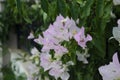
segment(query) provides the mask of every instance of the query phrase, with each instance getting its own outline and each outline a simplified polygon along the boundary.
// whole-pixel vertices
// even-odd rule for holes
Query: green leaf
[[[5,67],[3,69],[2,67],[3,76],[3,80],[16,80],[15,77],[15,76],[11,68]]]
[[[48,12],[48,0],[41,0],[41,5],[42,9],[46,12]]]
[[[21,14],[21,3],[22,5],[21,0],[16,0],[16,5],[19,13],[20,12]]]
[[[111,15],[110,15],[112,11],[112,2],[108,2],[108,4],[107,2],[104,8],[104,14],[103,18],[107,20],[106,21],[107,23],[110,19]]]
[[[98,30],[99,34],[104,34],[104,33],[106,26],[107,22],[108,23],[110,19],[110,15],[112,6],[112,3],[110,2],[106,2],[106,4],[104,0],[102,1],[104,2],[100,2],[103,0],[97,2],[99,6],[97,6],[96,11],[96,15],[97,15],[95,19],[96,19],[96,23],[97,25],[96,26],[100,29]]]
[[[97,53],[99,56],[99,57],[104,58],[106,53],[106,47],[105,43],[106,45],[105,38],[103,36],[99,36],[99,38],[95,38],[95,36],[92,42],[96,49]]]
[[[70,12],[73,19],[77,19],[79,14],[79,10],[80,12],[79,8],[80,10],[79,5],[78,7],[76,3],[71,3],[70,6]]]
[[[50,4],[49,5],[48,11],[48,15],[51,19],[52,18],[53,21],[56,17],[57,13],[57,6],[56,2],[58,1],[54,1]]]
[[[43,16],[43,18],[44,24],[47,19],[47,15],[44,11]]]
[[[81,17],[82,18],[88,17],[90,15],[91,7],[94,2],[94,0],[87,0],[87,1],[84,7],[82,8]]]
[[[98,17],[102,17],[104,12],[104,4],[105,6],[104,2],[106,1],[102,0],[97,0],[96,3],[96,14]]]
[[[83,0],[76,0],[77,3],[82,4],[83,4]]]
[[[65,0],[57,0],[57,8],[58,14],[63,14],[61,15],[66,16],[67,11],[66,8]]]
[[[31,24],[32,23],[31,19],[27,18],[29,17],[24,17],[24,19],[27,23]]]

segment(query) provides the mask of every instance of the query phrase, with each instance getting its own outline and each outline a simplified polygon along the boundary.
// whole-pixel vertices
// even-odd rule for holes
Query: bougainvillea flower
[[[63,25],[64,23],[63,28],[66,30],[68,30],[68,33],[66,34],[69,34],[69,39],[71,39],[77,32],[78,34],[79,29],[80,30],[77,26],[75,21],[71,18],[71,19],[68,17],[67,17],[62,20],[61,21]],[[56,23],[56,25],[57,25],[57,24]]]
[[[76,34],[80,31],[80,28],[78,28],[74,20],[73,19],[69,19],[67,16],[67,20],[65,26],[68,30],[69,31],[70,39]]]
[[[69,38],[68,29],[66,29],[61,21],[57,22],[56,21],[52,24],[54,25],[49,27],[52,29],[48,31],[57,39],[61,41],[59,42],[65,41],[63,40],[68,41],[69,41]],[[65,24],[65,23],[64,22],[64,24]]]
[[[61,61],[55,61],[54,64],[51,65],[53,65],[49,72],[50,75],[55,77],[56,80],[59,78],[61,78],[63,80],[68,80],[70,76],[68,72],[67,73],[68,70],[67,65],[64,64],[64,66]]]
[[[33,33],[31,31],[29,35],[28,38],[29,39],[33,39],[34,37]]]
[[[35,42],[39,44],[42,44],[43,45],[42,50],[44,52],[49,52],[51,50],[49,49],[54,49],[54,44],[55,46],[54,42],[55,42],[52,38],[51,40],[52,36],[51,38],[47,37],[46,37],[43,38],[40,34],[39,37],[36,39],[34,39]],[[47,36],[47,34],[45,35]]]
[[[99,71],[102,76],[103,80],[120,80],[120,63],[119,62],[117,53],[116,52],[113,56],[113,62],[110,62],[110,64],[102,66],[99,68]]]
[[[35,63],[38,64],[39,64],[39,57],[40,53],[37,49],[37,47],[36,49],[35,47],[31,49],[32,56],[29,58],[33,60],[34,59],[35,59]]]
[[[56,80],[60,77],[62,80],[68,80],[70,76],[68,72],[63,70],[64,69],[56,68],[52,68],[49,72],[50,75],[55,77]]]
[[[60,45],[58,45],[54,47],[55,54],[55,58],[61,58],[64,54],[68,53],[68,52],[67,48],[64,47]]]
[[[88,64],[88,62],[87,58],[90,57],[90,54],[88,54],[88,48],[87,50],[86,48],[84,53],[79,53],[81,52],[76,51],[77,58],[78,60],[83,62],[84,64]]]
[[[44,39],[43,46],[41,51],[44,52],[49,52],[52,48],[53,50],[55,45],[52,41],[45,39]]]
[[[41,53],[40,58],[40,67],[41,65],[44,69],[44,71],[46,71],[50,69],[51,68],[52,60],[51,55],[48,53]]]
[[[35,42],[39,44],[43,44],[43,38],[40,34],[39,37],[33,40],[35,41]]]
[[[55,77],[57,79],[60,75],[61,74],[62,62],[60,61],[54,60],[51,66],[51,68],[49,72],[50,75]]]
[[[113,27],[113,32],[112,30],[113,35],[113,39],[114,37],[120,44],[120,19],[116,22],[118,23],[118,27]]]
[[[52,29],[48,28],[47,30],[43,32],[44,39],[46,39],[50,41],[55,44],[59,44],[60,40],[56,38],[53,34],[53,33],[50,32],[55,32],[50,30]]]
[[[74,36],[74,38],[83,49],[85,49],[86,45],[87,42],[92,40],[92,38],[88,33],[86,37],[85,36],[84,27],[82,27],[78,33]]]
[[[37,50],[38,49],[34,47],[34,48],[31,49],[32,56],[33,55],[37,55],[41,53]]]

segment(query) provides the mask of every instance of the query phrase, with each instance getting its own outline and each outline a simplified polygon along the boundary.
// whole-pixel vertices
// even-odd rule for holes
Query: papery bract
[[[53,64],[53,65],[50,71],[49,72],[50,75],[55,77],[56,80],[59,78],[61,78],[63,80],[68,80],[70,76],[68,72],[66,71],[68,71],[67,66],[68,65],[64,65],[60,62],[62,61],[58,61],[57,63]]]
[[[61,67],[62,63],[61,61],[55,61],[53,62],[51,67],[52,67],[50,71],[49,72],[50,75],[56,77],[54,78],[58,79],[61,73],[61,69],[62,65]]]
[[[33,39],[34,37],[33,33],[31,31],[29,35],[28,38],[29,39]]]
[[[53,42],[46,39],[45,38],[43,44],[44,44],[41,51],[44,52],[48,52],[52,49],[54,49],[55,44]]]
[[[63,24],[65,24],[60,21],[58,22],[59,21],[55,21],[52,26],[51,24],[48,29],[49,33],[54,36],[54,38],[58,39],[60,42],[65,41],[63,40],[68,41],[69,41],[69,38],[68,29],[65,28]],[[58,17],[59,17],[59,16],[58,15]]]
[[[54,41],[48,37],[43,38],[40,34],[39,37],[36,39],[34,39],[35,42],[39,44],[42,44],[43,45],[42,50],[44,52],[49,52],[51,50],[49,49],[54,49],[55,43],[54,45]],[[47,35],[47,34],[46,33],[46,35]]]
[[[86,45],[87,42],[92,40],[92,38],[88,33],[86,38],[85,36],[84,27],[82,27],[78,33],[74,36],[74,38],[83,49],[85,49]]]
[[[43,38],[40,34],[39,37],[33,40],[35,41],[35,42],[39,44],[43,44]]]
[[[59,44],[60,40],[55,37],[57,36],[53,35],[54,30],[50,32],[50,28],[47,29],[47,30],[43,32],[44,39],[46,39],[50,41],[54,44]]]
[[[84,53],[79,53],[81,52],[76,51],[77,58],[78,60],[83,62],[84,64],[88,64],[88,60],[86,59],[91,55],[89,55],[87,50],[86,49]]]
[[[110,64],[103,66],[102,65],[99,69],[99,71],[102,76],[103,80],[120,80],[120,65],[117,54],[116,52],[113,56],[113,62],[110,62]]]
[[[73,19],[69,19],[69,21],[65,23],[67,24],[65,25],[68,29],[69,31],[70,39],[76,34],[80,31],[80,27],[79,29],[77,25],[76,25],[74,20]]]
[[[117,24],[118,22],[118,27],[113,27],[113,32],[112,30],[113,36],[120,44],[120,20],[118,20]]]
[[[68,52],[67,48],[64,47],[60,45],[56,45],[58,46],[55,46],[54,51],[55,49],[55,57],[58,58],[56,57],[61,57]]]
[[[50,69],[51,67],[52,62],[51,55],[48,53],[41,53],[40,58],[40,67],[41,65],[44,69],[44,71],[46,71]]]
[[[37,49],[37,47],[36,49],[35,47],[31,49],[32,56],[29,58],[33,60],[34,58],[35,63],[38,64],[39,64],[39,57],[40,53]]]
[[[70,76],[68,72],[61,70],[63,69],[56,68],[52,68],[49,73],[50,75],[55,77],[56,79],[57,80],[59,77],[63,80],[68,80]]]
[[[37,50],[38,49],[34,47],[34,48],[31,49],[32,56],[33,55],[37,55],[41,53]]]

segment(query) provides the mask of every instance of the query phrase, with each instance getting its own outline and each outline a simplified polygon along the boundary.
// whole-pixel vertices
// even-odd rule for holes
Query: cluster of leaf
[[[0,21],[0,29],[1,33],[0,35],[1,39],[5,44],[6,40],[10,39],[9,38],[9,34],[11,30],[12,31],[16,34],[17,34],[19,42],[18,40],[19,45],[20,44],[25,40],[31,30],[32,28],[32,30],[36,30],[36,28],[40,26],[42,22],[41,18],[43,14],[43,12],[41,8],[36,5],[35,4],[34,0],[33,1],[29,1],[29,2],[26,0],[7,0],[3,3],[4,5],[4,9],[1,14]],[[34,7],[31,6],[33,5]]]

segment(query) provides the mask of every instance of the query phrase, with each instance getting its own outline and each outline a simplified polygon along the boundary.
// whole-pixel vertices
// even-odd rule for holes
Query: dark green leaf
[[[97,0],[96,3],[96,14],[98,17],[102,17],[104,12],[104,4],[105,6],[104,2],[106,1],[102,0]]]
[[[66,8],[65,0],[57,0],[57,8],[58,14],[63,14],[61,15],[66,16],[67,11]]]
[[[94,0],[87,0],[87,1],[84,7],[82,8],[81,17],[82,18],[88,17],[90,15],[91,7],[94,2]]]
[[[41,5],[42,9],[46,12],[48,12],[48,0],[41,0]]]

